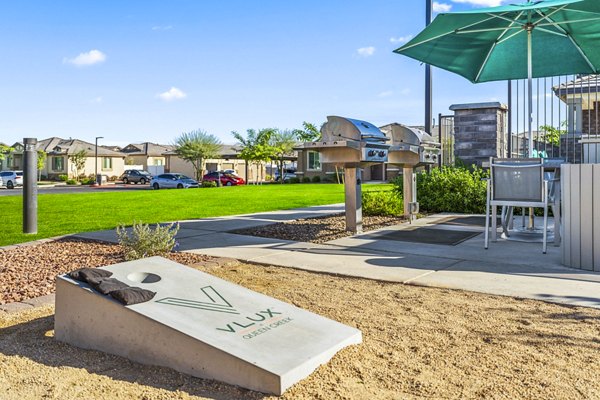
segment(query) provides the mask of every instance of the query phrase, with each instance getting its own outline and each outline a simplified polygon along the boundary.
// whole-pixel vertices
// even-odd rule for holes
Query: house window
[[[308,162],[307,169],[310,170],[321,170],[320,155],[320,153],[315,151],[309,151],[308,154]]]
[[[53,157],[52,160],[52,170],[57,171],[63,171],[64,169],[64,157]]]
[[[159,158],[160,159],[154,159],[153,162],[154,160],[154,165],[156,166],[160,166],[164,165],[164,160]]]
[[[112,170],[112,158],[110,157],[103,157],[102,160],[102,169],[105,170]]]

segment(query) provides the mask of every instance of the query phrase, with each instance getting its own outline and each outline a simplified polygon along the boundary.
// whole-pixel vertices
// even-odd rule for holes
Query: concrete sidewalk
[[[321,244],[315,244],[232,234],[230,230],[266,225],[284,221],[343,212],[343,204],[300,209],[180,222],[181,228],[177,237],[181,251],[217,256],[232,257],[243,261],[303,269],[313,271],[409,284],[448,288],[542,300],[565,304],[600,308],[600,274],[563,267],[560,263],[560,249],[549,244],[547,255],[542,254],[541,243],[529,243],[501,240],[497,243],[491,243],[488,250],[483,249],[483,233],[454,246],[416,243],[388,239],[390,232],[427,226],[445,230],[483,232],[483,228],[474,226],[455,226],[443,223],[451,214],[434,215],[418,220],[413,225],[403,224]],[[76,236],[113,242],[117,239],[113,230],[80,234]]]

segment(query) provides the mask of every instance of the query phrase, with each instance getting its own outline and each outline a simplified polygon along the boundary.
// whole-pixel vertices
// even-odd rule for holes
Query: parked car
[[[202,181],[211,181],[216,182],[220,173],[220,180],[222,185],[225,186],[241,185],[245,184],[245,180],[234,173],[230,173],[223,171],[219,172],[211,172],[203,176]]]
[[[187,188],[198,188],[199,186],[197,181],[189,177],[182,174],[174,173],[167,173],[165,174],[161,174],[155,177],[153,177],[150,184],[153,189],[157,190],[163,188],[176,188],[180,189]]]
[[[0,186],[6,186],[7,189],[12,189],[17,186],[23,186],[23,171],[2,171],[0,174]]]
[[[119,179],[125,184],[132,183],[139,183],[144,184],[148,183],[153,179],[152,175],[148,172],[144,170],[125,170],[125,172],[121,175]]]
[[[284,168],[284,175],[283,173],[284,178],[284,182],[288,181],[293,178],[297,178],[296,171],[298,171],[294,168]],[[275,181],[280,181],[281,178],[279,169],[277,169],[275,173]]]

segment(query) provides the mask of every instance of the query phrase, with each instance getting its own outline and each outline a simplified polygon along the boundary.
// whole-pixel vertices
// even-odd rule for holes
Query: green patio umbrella
[[[532,127],[532,78],[572,74],[596,74],[600,69],[600,0],[544,0],[459,12],[439,14],[430,25],[414,38],[394,52],[461,75],[474,83],[492,81],[528,78],[529,131],[529,156],[533,154]]]

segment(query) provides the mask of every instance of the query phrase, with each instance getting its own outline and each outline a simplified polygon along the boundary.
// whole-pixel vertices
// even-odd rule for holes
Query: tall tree
[[[69,156],[68,157],[70,161],[74,164],[76,172],[76,180],[79,181],[79,171],[83,169],[87,158],[86,151],[82,149],[82,150],[79,151]]]
[[[248,129],[245,137],[237,132],[233,131],[232,134],[237,141],[241,149],[240,153],[240,157],[245,160],[248,165],[255,165],[257,169],[257,174],[255,183],[262,182],[262,171],[261,164],[268,161],[274,157],[274,151],[271,142],[271,138],[277,133],[276,129],[271,128],[268,128],[257,131],[253,129]]]
[[[203,175],[205,159],[216,158],[221,148],[221,142],[217,137],[202,130],[196,130],[191,132],[183,133],[177,137],[174,144],[175,148],[174,151],[179,157],[189,162],[193,165],[197,180],[200,181]]]
[[[319,130],[314,124],[304,121],[302,125],[303,125],[303,129],[296,129],[293,131],[296,136],[300,142],[312,142],[320,140],[321,134]]]
[[[293,155],[293,150],[297,143],[297,136],[294,131],[286,130],[281,131],[277,130],[271,139],[273,151],[278,164],[279,174],[281,178],[281,183],[284,184],[284,165],[285,157],[288,156]]]
[[[37,153],[37,162],[38,176],[38,180],[41,180],[41,174],[46,162],[47,158],[47,153],[42,150],[38,150]]]

